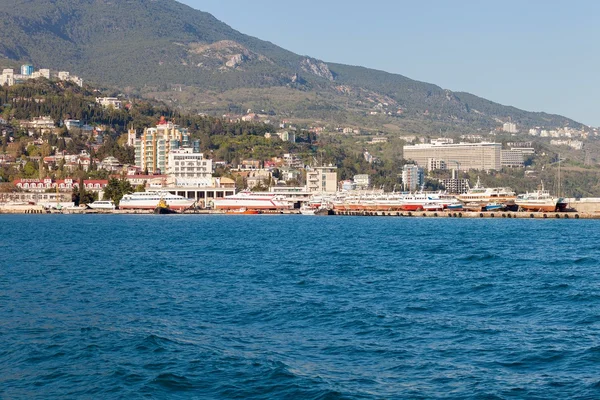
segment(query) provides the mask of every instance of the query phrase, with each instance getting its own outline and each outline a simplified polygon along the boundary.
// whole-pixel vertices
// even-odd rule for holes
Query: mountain
[[[40,68],[67,70],[89,81],[128,92],[159,98],[197,112],[223,113],[229,110],[264,109],[285,118],[360,126],[368,129],[398,132],[423,133],[481,131],[497,127],[510,119],[524,129],[535,126],[555,127],[562,126],[580,127],[579,123],[562,116],[529,112],[501,105],[467,93],[453,92],[428,83],[419,82],[400,75],[354,66],[330,63],[293,53],[268,42],[242,34],[207,13],[196,10],[172,0],[4,0],[0,16],[0,65],[12,65],[16,62],[29,62]]]

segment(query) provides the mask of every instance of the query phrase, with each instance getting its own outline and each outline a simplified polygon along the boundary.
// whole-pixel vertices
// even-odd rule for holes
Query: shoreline
[[[508,211],[479,212],[469,211],[421,211],[417,212],[403,211],[334,211],[328,216],[349,216],[417,218],[438,218],[499,219],[600,219],[600,212],[593,213],[585,212],[526,212],[520,211],[516,212]],[[0,215],[74,215],[154,215],[153,210],[98,210],[88,209],[46,210],[40,207],[31,206],[28,208],[0,209]],[[234,213],[228,213],[223,210],[196,210],[182,213],[175,213],[170,215],[237,215]],[[263,212],[255,215],[302,215],[298,209],[281,211]]]

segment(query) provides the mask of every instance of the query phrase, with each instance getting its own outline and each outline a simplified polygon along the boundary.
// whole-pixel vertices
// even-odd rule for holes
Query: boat
[[[111,200],[104,200],[102,201],[94,201],[93,203],[87,204],[88,207],[92,209],[107,210],[113,210],[116,208],[114,202]]]
[[[310,205],[306,204],[300,208],[300,214],[305,215],[328,215],[333,214],[333,211],[331,210],[326,206],[311,207]]]
[[[545,212],[565,211],[568,205],[568,204],[563,198],[552,196],[547,189],[546,191],[542,182],[540,188],[533,192],[528,192],[524,194],[520,194],[515,201],[515,204],[518,205],[519,209],[524,211]]]
[[[498,203],[488,203],[483,207],[484,211],[497,211],[502,210],[505,208],[504,204]]]
[[[431,210],[436,209],[443,209],[460,204],[454,197],[446,195],[445,193],[435,193],[417,192],[419,193],[410,194],[403,196],[401,209],[405,211],[419,211],[426,210],[426,207]]]
[[[305,215],[315,215],[316,213],[317,208],[314,208],[307,205],[303,205],[300,209],[300,214]]]
[[[119,209],[143,209],[154,210],[162,198],[167,203],[169,208],[173,210],[180,211],[193,207],[196,202],[196,200],[183,197],[184,196],[174,195],[167,191],[147,191],[145,192],[137,192],[123,196],[119,204]]]
[[[454,204],[450,204],[445,208],[449,211],[461,211],[465,208],[464,207],[462,203],[452,203]]]
[[[442,204],[438,202],[431,202],[429,203],[424,203],[422,207],[424,211],[442,211],[444,208],[443,204]]]
[[[293,204],[282,195],[271,193],[262,193],[258,194],[245,191],[234,195],[226,196],[220,199],[215,199],[213,202],[213,207],[218,210],[237,210],[241,209],[252,210],[262,210],[279,211],[293,209]]]
[[[463,203],[473,205],[479,203],[482,208],[491,203],[497,203],[504,204],[513,202],[516,198],[516,193],[511,188],[505,187],[500,187],[486,188],[481,185],[479,177],[478,177],[476,185],[465,193],[456,196],[457,199]]]
[[[421,211],[427,208],[431,210],[440,210],[448,208],[449,206],[462,207],[461,203],[453,197],[441,192],[434,193],[421,191],[417,193],[385,193],[348,196],[343,198],[335,199],[331,202],[334,210],[343,212],[350,211]]]
[[[259,214],[263,213],[259,210],[253,210],[244,208],[240,208],[238,209],[231,209],[226,211],[226,214],[241,215],[253,215]]]
[[[75,205],[71,206],[63,207],[61,208],[61,212],[64,214],[75,214],[84,213],[87,208],[87,206],[83,204],[76,206]]]
[[[175,214],[178,212],[170,208],[168,204],[164,198],[161,198],[158,203],[155,209],[154,210],[154,214]]]

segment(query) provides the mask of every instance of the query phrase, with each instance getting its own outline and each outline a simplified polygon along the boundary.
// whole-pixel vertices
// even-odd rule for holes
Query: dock
[[[445,211],[427,211],[411,212],[393,211],[389,212],[381,211],[334,211],[334,215],[345,216],[380,216],[393,217],[448,218],[498,218],[511,219],[511,218],[526,219],[600,219],[600,213],[561,212],[516,212],[504,211],[484,212],[462,211],[455,211],[451,212]]]
[[[501,211],[485,212],[462,211],[366,211],[332,211],[329,215],[338,216],[359,216],[382,217],[427,218],[438,218],[503,219],[600,219],[600,212],[580,212],[576,211],[564,212],[522,212]],[[47,210],[40,206],[32,206],[7,207],[0,207],[0,214],[75,214],[98,215],[146,215],[153,214],[153,210],[99,210],[85,209],[75,210],[71,209],[59,210]],[[224,210],[190,210],[177,215],[225,215]],[[259,215],[296,215],[300,214],[299,210],[284,210],[286,211],[266,212]]]

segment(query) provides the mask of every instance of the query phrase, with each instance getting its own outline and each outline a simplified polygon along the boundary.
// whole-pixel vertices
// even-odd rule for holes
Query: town
[[[388,167],[379,152],[395,139],[379,132],[365,136],[365,129],[336,127],[331,134],[325,126],[299,127],[289,121],[278,121],[271,115],[249,111],[244,115],[230,114],[217,118],[200,115],[193,120],[179,114],[184,126],[168,110],[158,110],[120,95],[106,96],[92,88],[93,97],[84,109],[62,110],[58,119],[41,111],[50,107],[49,99],[41,95],[9,97],[21,86],[31,94],[39,82],[55,90],[86,90],[81,79],[63,71],[55,75],[46,69],[35,71],[31,65],[22,65],[20,75],[6,68],[0,78],[6,92],[0,122],[2,146],[0,161],[4,182],[0,184],[0,212],[35,210],[39,212],[81,212],[85,210],[155,211],[159,205],[174,212],[197,212],[202,211],[239,213],[278,212],[347,212],[454,211],[526,210],[551,212],[569,209],[585,212],[595,211],[596,201],[573,198],[568,201],[562,192],[560,180],[549,182],[555,193],[540,187],[519,196],[509,187],[483,189],[478,175],[491,176],[499,172],[522,171],[525,177],[536,180],[549,169],[531,169],[532,159],[549,156],[536,140],[547,140],[549,145],[566,147],[564,151],[588,151],[584,143],[599,137],[597,128],[575,129],[567,127],[553,129],[531,128],[521,134],[516,123],[504,122],[487,135],[465,134],[458,137],[420,137],[416,135],[400,136],[399,162]],[[328,154],[340,147],[326,146],[344,138],[360,139],[360,151],[342,158]],[[247,140],[248,158],[218,137],[225,124],[234,127],[232,135]],[[136,126],[132,115],[143,106],[151,113]],[[199,124],[210,125],[211,135],[201,135],[196,130]],[[562,158],[559,153],[550,163],[559,175]],[[85,104],[90,95],[77,92],[79,104]],[[266,149],[262,158],[255,157],[259,143]],[[348,159],[353,159],[354,166],[346,166]],[[238,133],[247,128],[252,135]],[[472,193],[486,194],[469,198]]]

